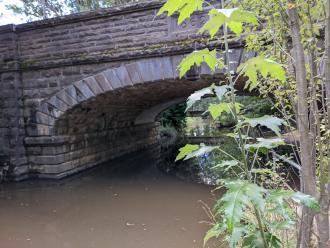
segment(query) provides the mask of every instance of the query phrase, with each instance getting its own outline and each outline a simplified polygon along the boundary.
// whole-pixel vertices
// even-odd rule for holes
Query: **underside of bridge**
[[[108,69],[91,77],[83,79],[60,91],[48,99],[44,100],[36,110],[30,120],[28,131],[29,136],[25,140],[29,164],[29,175],[47,178],[60,178],[85,169],[117,157],[134,152],[147,149],[157,160],[159,153],[157,116],[165,107],[182,100],[193,92],[210,84],[210,79],[203,78],[183,79],[178,79],[176,70],[173,64],[174,58],[160,58],[129,64],[116,68]],[[152,68],[159,68],[152,73]]]

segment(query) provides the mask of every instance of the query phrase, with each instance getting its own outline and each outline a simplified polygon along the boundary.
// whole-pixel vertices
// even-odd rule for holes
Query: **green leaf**
[[[211,114],[212,118],[215,120],[221,116],[223,112],[228,113],[233,113],[232,105],[231,103],[227,103],[223,102],[224,103],[214,104],[210,104],[208,108],[208,110]],[[235,105],[236,113],[239,113],[241,109],[242,105],[236,102]]]
[[[209,14],[209,19],[199,31],[199,33],[204,33],[202,32],[208,31],[212,39],[222,26],[226,24],[238,37],[242,33],[243,29],[243,23],[249,23],[253,25],[258,25],[258,21],[254,14],[251,12],[246,11],[242,11],[236,8],[231,9],[213,9],[209,11],[208,16]]]
[[[264,211],[265,205],[265,201],[264,196],[267,191],[267,190],[255,184],[250,183],[246,185],[245,189],[245,193],[249,198],[249,199],[258,210]]]
[[[257,233],[253,233],[249,235],[244,238],[242,247],[247,248],[265,248],[262,237],[259,231],[255,232]]]
[[[175,161],[181,160],[182,159],[190,154],[195,151],[199,149],[199,146],[198,145],[194,145],[188,144],[183,147],[179,149],[179,154],[177,156]]]
[[[237,226],[234,228],[229,240],[229,247],[232,248],[237,248],[237,245],[241,239],[247,231],[245,227],[240,227],[242,226],[238,227]]]
[[[199,31],[198,33],[203,33],[206,31],[208,31],[212,39],[214,37],[221,27],[226,21],[226,16],[220,12],[216,9],[211,9],[208,14],[209,15],[209,19]]]
[[[197,101],[201,100],[202,97],[209,94],[213,94],[212,88],[210,87],[206,87],[208,88],[205,88],[195,92],[189,96],[187,100],[187,104],[186,111],[194,105]]]
[[[268,246],[274,248],[280,248],[282,247],[282,243],[280,239],[276,236],[273,234],[267,232],[266,234],[265,232],[266,241],[268,242]]]
[[[237,166],[239,163],[238,161],[234,160],[227,160],[229,161],[224,161],[219,164],[218,164],[215,166],[210,168],[213,169],[225,168],[224,171],[225,172],[226,172],[232,168],[233,167]]]
[[[184,20],[188,19],[191,15],[193,13],[196,11],[199,11],[203,9],[203,6],[204,0],[167,0],[167,1],[158,12],[157,15],[160,15],[164,13],[164,12],[168,12],[168,16],[170,16],[174,14],[174,13],[178,11],[179,13],[178,24],[181,24]]]
[[[249,151],[254,152],[258,151],[264,154],[267,154],[269,150],[277,147],[281,145],[285,145],[285,142],[280,138],[265,139],[263,138],[257,138],[258,143],[252,144],[246,144],[244,147],[245,149]]]
[[[222,217],[227,226],[227,231],[231,236],[234,230],[239,224],[244,216],[246,207],[252,203],[259,210],[263,211],[265,205],[265,201],[264,196],[267,190],[255,184],[250,183],[246,181],[237,180],[235,181],[225,181],[224,185],[228,190],[218,202],[215,208],[216,214],[221,214]]]
[[[279,136],[280,136],[280,127],[283,123],[284,125],[284,120],[281,119],[276,117],[265,115],[265,116],[257,118],[246,118],[243,123],[243,124],[246,123],[250,125],[251,127],[255,127],[259,125],[264,126],[265,126],[273,131]]]
[[[268,193],[266,201],[274,205],[274,208],[266,210],[271,213],[275,213],[279,215],[283,218],[288,221],[292,221],[292,212],[288,205],[284,200],[284,199],[288,199],[296,192],[287,190],[280,189],[277,189],[273,190],[268,190]]]
[[[181,78],[189,71],[191,67],[195,65],[195,64],[200,67],[203,62],[207,64],[212,71],[216,71],[215,70],[217,63],[216,50],[209,51],[209,50],[210,49],[206,48],[204,49],[199,51],[195,51],[190,54],[184,58],[181,62],[178,67],[180,72],[180,78]]]
[[[281,81],[285,81],[286,79],[285,71],[282,65],[272,60],[268,59],[263,56],[257,56],[259,57],[252,58],[242,64],[238,67],[238,71],[244,72],[242,73],[249,78],[245,86],[246,89],[247,87],[250,91],[251,90],[255,89],[258,85],[258,73],[260,73],[263,78],[267,78],[268,77]]]
[[[224,227],[223,223],[218,223],[215,225],[210,229],[209,229],[204,237],[204,247],[208,241],[212,238],[218,238],[220,234],[222,234],[225,230],[225,225]]]
[[[262,237],[260,231],[256,231],[256,232],[249,235],[244,239],[243,244],[243,248],[265,248],[264,242]],[[280,239],[274,235],[268,232],[266,232],[265,235],[265,237],[267,244],[268,247],[277,248],[281,248],[282,246]]]
[[[273,221],[267,225],[274,230],[288,230],[293,228],[295,224],[295,222],[291,220],[285,220],[281,221]]]
[[[215,120],[220,117],[223,112],[228,113],[230,113],[230,108],[228,103],[220,103],[218,104],[210,104],[208,108],[208,110],[211,114],[212,118]]]
[[[271,202],[273,202],[279,205],[282,205],[284,201],[284,199],[286,199],[290,197],[295,193],[294,191],[290,191],[281,189],[273,189],[275,190],[271,190],[267,191],[269,192],[267,199],[268,200]]]
[[[224,85],[220,86],[215,86],[214,89],[215,92],[217,97],[219,100],[220,101],[224,100],[223,99],[223,98],[228,91],[229,88],[231,88],[227,85]]]
[[[199,157],[209,153],[218,148],[218,146],[206,146],[203,144],[201,144],[198,149],[187,155],[184,160],[187,160],[195,157]]]
[[[230,182],[226,182],[225,185],[228,190],[224,195],[221,200],[221,208],[218,210],[224,213],[224,218],[226,222],[229,234],[232,234],[235,226],[239,223],[243,215],[245,209],[248,202],[248,198],[245,192],[245,188],[248,182],[242,181],[232,181]]]
[[[292,199],[298,203],[302,205],[306,206],[317,212],[320,211],[320,206],[317,200],[313,197],[309,195],[304,194],[300,192],[297,192],[292,195]]]

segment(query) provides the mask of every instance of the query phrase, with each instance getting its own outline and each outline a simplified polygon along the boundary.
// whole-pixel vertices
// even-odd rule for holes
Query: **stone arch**
[[[47,99],[43,100],[35,110],[35,114],[28,124],[28,135],[25,139],[25,145],[27,150],[29,166],[27,173],[33,176],[45,178],[61,178],[96,165],[122,155],[148,148],[153,155],[159,154],[158,137],[158,123],[154,121],[154,117],[162,110],[181,97],[180,102],[192,92],[208,85],[210,81],[200,76],[211,74],[204,66],[197,74],[195,70],[191,70],[189,79],[179,79],[176,69],[183,56],[176,56],[144,59],[135,62],[124,64],[118,67],[107,69],[92,76],[82,79],[59,91]],[[143,108],[136,110],[129,121],[121,125],[106,127],[89,132],[60,132],[61,123],[77,117],[82,106],[90,106],[102,100],[125,101],[125,94],[133,95],[136,99],[143,98],[144,102]],[[137,123],[136,119],[150,108],[154,110],[148,121]],[[94,123],[99,118],[92,116],[83,116],[82,125],[88,126],[86,122],[90,121]],[[133,99],[126,107],[127,111],[131,108]],[[96,104],[96,114],[100,113]],[[116,118],[115,112],[110,112]],[[146,92],[140,91],[142,89]]]
[[[200,69],[192,68],[189,72],[187,77],[180,79],[176,69],[184,55],[176,55],[174,56],[142,59],[104,70],[94,75],[81,79],[62,89],[50,97],[43,100],[35,110],[27,125],[27,135],[25,142],[29,166],[23,174],[46,178],[61,178],[120,156],[143,149],[150,149],[151,153],[156,155],[160,152],[158,144],[159,127],[155,119],[160,112],[174,104],[182,101],[193,92],[223,78],[223,71],[220,70],[212,73],[205,64]],[[125,114],[120,112],[133,111],[127,120],[122,121],[113,126],[93,126],[100,118],[99,114],[103,114],[98,105],[100,101],[104,105],[115,103],[127,104],[125,109],[113,111],[107,124],[113,124]],[[71,120],[76,120],[78,116],[82,116],[78,124],[84,126],[91,127],[91,129],[77,131],[61,129],[62,123],[69,127],[75,126],[75,122],[70,123]],[[233,50],[230,64],[234,69],[240,62],[236,56],[241,50]],[[142,107],[134,106],[136,99],[141,99],[145,102]],[[96,110],[89,112],[88,107]],[[87,112],[80,112],[84,107]],[[125,102],[127,98],[130,102]]]
[[[148,59],[144,59],[136,62],[124,64],[119,67],[111,68],[92,76],[88,77],[76,82],[69,86],[59,91],[48,99],[43,100],[38,108],[36,108],[34,118],[32,118],[28,130],[29,136],[50,136],[54,135],[53,130],[57,120],[67,111],[84,102],[92,99],[102,94],[112,91],[128,87],[157,81],[168,80],[174,80],[178,78],[178,73],[176,68],[183,56],[173,56],[171,57],[164,57]]]

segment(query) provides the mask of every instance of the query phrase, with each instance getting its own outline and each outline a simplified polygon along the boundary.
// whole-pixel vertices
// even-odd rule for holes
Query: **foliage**
[[[158,14],[159,15],[167,11],[169,16],[173,15],[178,10],[180,14],[178,20],[178,24],[180,24],[185,20],[190,17],[190,15],[194,12],[198,10],[202,10],[204,0],[168,0],[159,11]]]
[[[16,14],[24,14],[29,20],[40,19],[45,19],[51,17],[55,17],[64,15],[72,13],[77,13],[82,11],[91,10],[95,10],[101,8],[110,7],[115,5],[138,1],[139,0],[18,0],[21,2],[18,4],[7,4],[7,9],[11,10]]]
[[[185,117],[186,117],[185,113],[186,105],[185,103],[180,103],[182,104],[176,104],[176,105],[169,108],[163,112],[161,114],[159,119],[160,119],[161,126],[166,127],[172,127],[176,129],[177,130],[181,130],[185,127],[186,121]]]
[[[233,248],[238,246],[247,247],[282,247],[282,242],[276,235],[276,230],[284,228],[294,228],[295,219],[288,200],[293,199],[318,211],[319,207],[317,202],[313,197],[287,190],[278,190],[266,189],[248,181],[237,180],[235,181],[224,181],[223,183],[227,191],[223,198],[218,201],[214,208],[215,215],[221,217],[221,223],[208,231],[204,239],[204,244],[213,237],[217,237],[228,232],[228,244]],[[271,220],[275,215],[276,221]],[[259,231],[261,226],[264,232]],[[262,226],[258,223],[262,220]]]
[[[249,90],[255,89],[258,85],[258,71],[262,77],[266,78],[269,76],[273,79],[281,81],[285,81],[286,79],[285,71],[283,69],[282,65],[279,64],[274,61],[264,57],[265,56],[257,56],[259,57],[252,58],[238,67],[238,71],[240,71],[249,78],[245,87],[245,88],[249,88]]]
[[[174,145],[179,138],[180,138],[180,134],[178,130],[172,126],[166,125],[168,126],[162,126],[161,124],[160,129],[160,140],[161,148],[167,148]]]
[[[209,19],[201,29],[200,29],[199,33],[205,32],[209,32],[212,39],[222,26],[226,24],[232,31],[238,35],[242,34],[243,28],[243,23],[249,23],[254,25],[258,25],[258,21],[253,13],[246,11],[239,10],[240,9],[236,8],[231,9],[213,9],[209,11]]]
[[[235,101],[241,105],[241,112],[245,114],[243,115],[248,118],[257,118],[269,114],[275,113],[275,109],[272,106],[270,100],[266,98],[262,98],[254,96],[237,96]],[[207,91],[203,98],[197,99],[195,93],[190,96],[187,101],[187,107],[188,105],[187,111],[191,113],[203,113],[203,116],[207,116],[209,105],[214,104],[214,105],[219,104],[218,98],[214,97],[206,97],[213,92],[208,88],[199,91],[195,92],[197,93]],[[231,127],[236,124],[233,117],[231,113],[224,112],[217,118],[218,119],[214,122],[223,127]],[[214,91],[217,93],[221,88],[217,87]],[[226,99],[223,100],[226,101]]]
[[[208,110],[215,121],[225,113],[230,114],[234,120],[235,126],[235,132],[232,136],[235,140],[243,160],[238,159],[236,154],[229,154],[221,149],[221,145],[216,146],[194,145],[188,144],[181,148],[176,160],[202,157],[215,151],[219,151],[231,159],[218,164],[214,168],[238,168],[236,180],[222,180],[219,184],[224,186],[227,190],[223,197],[218,200],[214,210],[214,225],[205,236],[205,244],[211,237],[224,237],[230,247],[280,247],[285,244],[278,233],[283,229],[292,229],[294,224],[297,220],[290,209],[290,203],[295,202],[315,211],[319,211],[319,204],[314,197],[298,192],[287,190],[267,189],[256,180],[256,174],[267,173],[261,169],[257,170],[255,165],[262,166],[262,159],[258,153],[267,154],[274,148],[285,143],[279,138],[265,139],[261,137],[255,138],[250,136],[250,130],[260,126],[264,126],[270,129],[278,136],[285,121],[275,116],[262,116],[254,118],[244,116],[241,106],[236,100],[235,87],[236,80],[233,74],[229,69],[229,52],[228,29],[235,33],[238,38],[244,30],[255,30],[259,24],[257,18],[253,13],[236,8],[220,9],[210,8],[209,13],[209,19],[201,29],[200,33],[207,32],[212,39],[223,27],[225,52],[225,64],[220,66],[226,69],[226,82],[219,82],[220,87],[226,86],[220,92],[220,98],[216,93],[214,84],[193,94],[188,100],[190,107],[204,96],[211,94],[218,96],[218,102],[209,104]],[[287,78],[285,69],[283,65],[274,61],[267,53],[261,53],[260,56],[247,60],[244,64],[240,65],[237,73],[241,76],[248,78],[247,86],[248,90],[257,89],[263,91],[266,81],[282,85],[286,83]],[[221,64],[216,62],[218,57],[222,56],[221,52],[213,51],[211,56],[209,50],[194,51],[183,60],[178,68],[182,77],[193,65],[200,66],[204,61],[213,72]],[[196,10],[200,10],[201,2],[187,12],[187,8],[196,2],[192,0],[184,0],[175,6],[174,1],[169,0],[158,14],[168,11],[171,16],[175,11],[179,11],[179,24]],[[254,39],[259,37],[255,34]]]
[[[180,72],[180,78],[188,72],[191,67],[195,65],[200,66],[203,62],[207,64],[212,71],[214,71],[217,65],[216,50],[209,51],[207,48],[200,51],[195,51],[184,58],[181,62],[179,66]]]

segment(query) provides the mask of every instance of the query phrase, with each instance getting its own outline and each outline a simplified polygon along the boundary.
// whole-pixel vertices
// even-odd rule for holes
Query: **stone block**
[[[75,101],[79,103],[87,99],[86,98],[78,89],[77,91],[77,88],[73,85],[70,86],[65,89],[66,93],[72,97]]]
[[[121,82],[117,75],[116,74],[114,69],[109,69],[105,71],[104,74],[109,82],[110,82],[112,88],[114,89],[121,88],[122,86]]]
[[[60,92],[56,94],[56,96],[68,105],[72,107],[73,106],[77,104],[78,104],[78,102],[68,94],[65,90],[61,90]]]
[[[143,80],[140,74],[139,67],[138,68],[138,63],[133,63],[125,65],[128,73],[129,73],[130,78],[133,84],[136,84],[143,83]]]
[[[111,83],[107,79],[103,73],[100,73],[95,76],[95,79],[99,84],[103,90],[103,92],[106,92],[112,90]]]
[[[114,69],[115,72],[121,82],[121,85],[124,87],[128,86],[132,86],[133,84],[133,83],[125,66],[121,66],[119,67]]]
[[[171,57],[172,62],[172,66],[175,78],[179,78],[179,72],[178,67],[184,57],[183,55],[179,55]]]
[[[145,60],[139,61],[138,64],[139,69],[141,77],[142,77],[144,83],[145,82],[152,82],[153,80],[152,67],[151,69],[150,64],[146,58]]]
[[[84,96],[87,99],[94,97],[95,95],[89,87],[84,81],[79,81],[73,84],[77,87],[77,88]]]
[[[171,59],[167,57],[165,57],[161,59],[162,67],[161,71],[162,69],[164,79],[174,79],[175,77],[175,75],[173,71],[173,67]]]
[[[36,165],[34,164],[43,165],[48,165],[46,164],[53,165],[60,164],[66,162],[65,159],[65,154],[58,154],[60,155],[56,155],[44,156],[45,155],[37,156],[29,156],[30,163]]]
[[[100,94],[104,92],[102,88],[100,87],[98,83],[95,79],[94,77],[89,77],[85,79],[84,80],[84,81],[89,87],[93,92],[95,96],[96,95]]]
[[[55,96],[54,96],[50,98],[47,102],[55,108],[63,112],[65,112],[69,107],[68,105],[61,100]]]
[[[50,126],[54,125],[55,123],[55,119],[51,116],[45,114],[39,111],[37,111],[35,115],[35,122],[38,124],[44,124]]]

